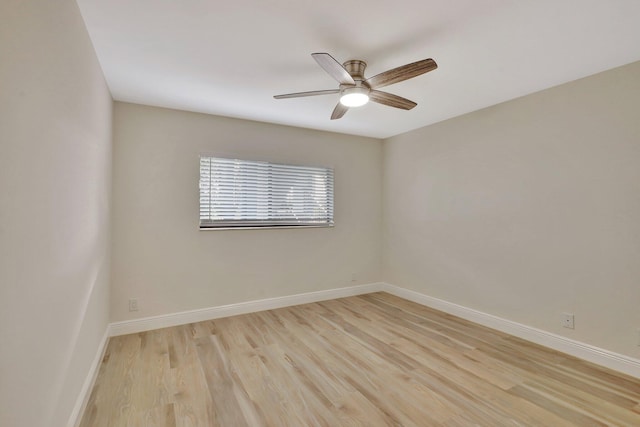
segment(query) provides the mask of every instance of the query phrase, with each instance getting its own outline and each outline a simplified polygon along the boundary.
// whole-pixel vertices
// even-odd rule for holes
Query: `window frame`
[[[219,230],[279,229],[320,228],[333,228],[335,224],[335,213],[334,209],[335,189],[334,169],[330,167],[279,163],[261,160],[250,160],[207,154],[199,154],[199,227],[200,231]],[[258,214],[253,218],[215,220],[203,218],[203,211],[211,217],[213,203],[211,193],[203,194],[203,160],[210,161],[209,171],[211,175],[211,165],[216,161],[228,164],[232,164],[249,169],[256,168],[269,170],[268,180],[264,182],[251,181],[249,185],[253,190],[249,202],[254,204],[258,210],[260,206],[267,210],[265,218],[259,218]],[[282,219],[283,200],[283,181],[290,187],[288,195],[295,191],[304,192],[304,199],[298,198],[288,206],[292,215],[293,211],[302,209],[304,213],[314,210],[314,206],[307,205],[308,199],[320,196],[327,199],[319,208],[325,210],[327,214],[313,218],[309,217],[297,220],[293,218]],[[285,178],[292,176],[297,180],[306,179],[301,187],[294,188]],[[248,175],[254,176],[258,174],[258,179],[266,179],[259,173],[248,173],[246,170],[238,174],[239,180],[248,179]],[[255,195],[255,188],[264,184],[268,194]],[[310,183],[314,178],[313,171],[319,172],[320,184]],[[207,187],[210,192],[212,179],[209,174]],[[328,186],[325,192],[318,192],[317,187]],[[203,210],[203,202],[206,198],[210,199]],[[273,214],[278,205],[281,212]],[[216,173],[223,174],[227,170],[221,170]],[[237,199],[247,198],[246,194]],[[274,196],[274,186],[278,195]],[[293,203],[297,203],[297,207],[293,207]],[[235,203],[230,202],[230,207]],[[308,191],[311,185],[312,191]]]

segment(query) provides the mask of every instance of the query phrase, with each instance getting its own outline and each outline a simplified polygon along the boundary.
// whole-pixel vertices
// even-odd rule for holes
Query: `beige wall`
[[[381,187],[382,143],[378,140],[117,102],[114,115],[114,165],[113,258],[111,306],[111,319],[115,321],[348,286],[379,281],[381,258]],[[198,230],[199,153],[225,157],[333,167],[335,171],[335,228],[205,231]],[[128,312],[128,298],[138,298],[140,311]]]
[[[640,63],[635,63],[392,138],[384,142],[384,201],[383,274],[385,281],[438,298],[634,357],[639,357],[638,334],[640,316]],[[560,312],[575,313],[575,331],[560,327]]]
[[[112,101],[75,1],[27,1],[3,0],[0,6],[0,225],[0,425],[14,427],[65,426],[108,324],[111,151],[111,125]]]
[[[74,0],[6,0],[0,3],[0,335],[0,426],[65,426],[109,320],[109,298],[113,321],[334,288],[385,280],[426,294],[638,358],[637,329],[640,325],[640,142],[640,62],[406,134],[384,141],[121,103],[115,105],[113,232],[110,224],[112,102]],[[336,174],[336,226],[331,229],[199,231],[197,221],[198,154],[331,166]],[[576,313],[576,330],[561,329],[559,317],[563,311]],[[128,313],[128,298],[139,298],[140,312]],[[114,253],[110,268],[109,247]]]

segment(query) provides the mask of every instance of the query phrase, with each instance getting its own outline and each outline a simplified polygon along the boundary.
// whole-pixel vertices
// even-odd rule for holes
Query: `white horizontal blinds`
[[[287,226],[320,226],[333,224],[333,170],[328,168],[284,165],[265,162],[209,157],[202,156],[200,160],[200,228],[260,227]]]

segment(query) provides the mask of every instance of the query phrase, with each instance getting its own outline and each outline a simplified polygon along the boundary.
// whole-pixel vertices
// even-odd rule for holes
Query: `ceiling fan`
[[[325,71],[339,83],[339,88],[335,89],[312,91],[286,94],[273,96],[277,99],[281,99],[333,94],[340,94],[340,100],[333,111],[331,121],[343,117],[350,107],[358,107],[366,104],[369,100],[381,104],[406,110],[414,108],[417,104],[405,98],[376,89],[406,80],[436,69],[438,64],[431,58],[408,64],[389,70],[367,79],[363,76],[367,63],[361,60],[349,60],[341,64],[328,53],[313,53],[312,56]]]

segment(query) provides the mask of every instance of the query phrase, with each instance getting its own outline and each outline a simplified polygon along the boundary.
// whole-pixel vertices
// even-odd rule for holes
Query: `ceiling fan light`
[[[342,95],[340,99],[341,104],[347,107],[358,107],[364,105],[369,101],[368,90],[367,88],[359,87],[354,87],[352,88],[348,88],[343,90]]]
[[[347,94],[343,95],[340,99],[340,103],[345,106],[350,107],[357,107],[365,105],[369,100],[369,96],[365,94],[357,93]]]

